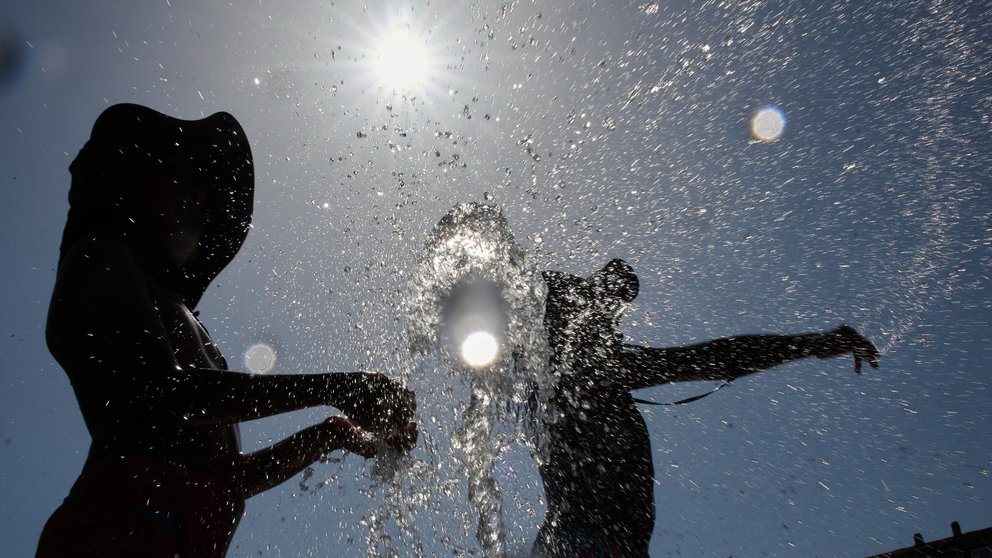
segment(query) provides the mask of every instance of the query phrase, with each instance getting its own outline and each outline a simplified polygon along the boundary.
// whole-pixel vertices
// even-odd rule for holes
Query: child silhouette
[[[801,358],[814,357],[824,358],[854,353],[856,372],[860,372],[863,359],[877,367],[878,350],[868,341],[847,325],[825,332],[790,335],[749,335],[724,338],[684,347],[652,348],[624,344],[618,325],[623,310],[638,294],[639,282],[630,264],[616,258],[587,279],[560,272],[544,272],[547,291],[545,322],[554,365],[560,374],[554,402],[560,416],[550,429],[550,458],[540,469],[549,507],[533,549],[536,556],[646,557],[655,521],[654,476],[649,433],[630,391],[673,382],[703,380],[731,380]]]
[[[416,438],[413,394],[381,374],[254,375],[232,372],[193,310],[210,283],[237,254],[249,230],[254,187],[253,161],[245,133],[233,116],[221,112],[193,122],[176,119],[139,105],[123,104],[107,108],[95,122],[91,137],[71,165],[70,205],[46,330],[49,349],[68,375],[92,441],[84,468],[66,500],[48,520],[39,543],[37,556],[143,556],[224,557],[247,498],[282,482],[333,449],[344,449],[370,457],[382,437],[408,448]],[[241,453],[237,423],[320,404],[336,407],[347,416],[334,416],[268,448],[246,455]]]

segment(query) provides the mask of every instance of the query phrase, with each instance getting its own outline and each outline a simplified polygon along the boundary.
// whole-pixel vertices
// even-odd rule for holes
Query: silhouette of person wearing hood
[[[879,353],[873,345],[852,328],[843,325],[831,331],[793,335],[749,335],[724,338],[684,347],[652,348],[624,344],[619,322],[623,309],[638,295],[639,283],[631,265],[615,259],[587,279],[560,272],[544,272],[547,291],[545,320],[554,365],[560,376],[554,401],[560,417],[550,430],[550,459],[540,467],[548,508],[534,547],[534,556],[567,557],[646,557],[655,521],[654,473],[648,429],[630,391],[680,381],[715,380],[728,381],[798,359],[809,357],[825,358],[853,353],[857,373],[865,359],[875,368]]]
[[[416,439],[414,394],[388,378],[371,372],[298,375],[256,375],[232,372],[193,310],[210,283],[236,255],[248,232],[252,211],[254,180],[252,156],[243,129],[231,115],[222,112],[194,121],[178,120],[141,106],[123,103],[106,109],[95,122],[91,137],[71,165],[70,208],[61,244],[58,271],[46,328],[48,348],[68,375],[92,441],[85,465],[70,494],[45,525],[37,551],[39,557],[71,556],[224,557],[243,510],[245,499],[280,484],[331,450],[344,449],[370,458],[381,440],[409,449]],[[344,412],[272,446],[247,455],[241,453],[237,423],[322,404]]]

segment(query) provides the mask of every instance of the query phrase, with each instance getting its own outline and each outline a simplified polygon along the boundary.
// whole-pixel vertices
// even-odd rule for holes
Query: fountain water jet
[[[543,324],[546,289],[534,257],[517,244],[499,207],[480,204],[459,204],[442,219],[429,236],[411,279],[404,309],[409,321],[405,341],[410,350],[401,354],[399,364],[408,385],[417,392],[422,441],[410,456],[377,458],[376,470],[385,488],[383,510],[371,522],[370,555],[397,555],[394,538],[404,541],[402,554],[423,555],[419,533],[425,524],[443,545],[457,554],[479,549],[484,556],[506,556],[510,543],[525,545],[525,541],[508,541],[501,484],[497,474],[503,454],[524,450],[539,463],[547,451],[542,436],[549,419],[548,404],[556,384],[549,367],[549,351]],[[467,342],[481,339],[492,362],[474,362],[461,351]],[[519,509],[523,500],[540,501],[544,494],[536,473],[524,496],[512,498]],[[527,515],[537,521],[544,514],[525,503]]]

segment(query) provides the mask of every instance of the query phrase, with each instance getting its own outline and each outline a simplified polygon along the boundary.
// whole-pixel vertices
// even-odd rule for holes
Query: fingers
[[[858,333],[859,345],[854,350],[857,359],[867,360],[869,364],[873,369],[879,367],[878,360],[880,353],[876,347],[872,343]]]
[[[843,352],[852,352],[855,359],[855,372],[860,374],[865,360],[873,368],[879,368],[878,360],[880,353],[876,347],[866,338],[853,328],[843,324],[832,332],[837,336],[839,343],[838,348]]]
[[[409,423],[411,422],[416,411],[416,398],[415,393],[411,390],[401,387],[401,399],[399,412],[400,422],[403,423]]]
[[[379,373],[354,373],[347,378],[351,381],[350,390],[345,398],[336,406],[350,418],[359,422],[362,427],[378,432],[383,432],[403,427],[413,420],[416,408],[416,399],[414,393],[395,380]]]
[[[332,431],[332,437],[335,446],[329,449],[341,449],[369,458],[375,456],[377,449],[376,438],[369,432],[363,428],[355,421],[343,416],[335,416],[327,419],[324,424]]]
[[[862,349],[859,354],[860,358],[868,360],[869,365],[873,368],[878,368],[879,366],[878,360],[879,352],[872,344],[868,343],[868,346]]]
[[[357,426],[351,429],[346,435],[342,449],[362,456],[367,459],[375,456],[377,452],[377,446],[375,438],[372,434]]]
[[[326,420],[325,424],[332,432],[333,445],[330,449],[340,449],[360,455],[365,458],[370,458],[377,455],[382,443],[391,448],[405,453],[411,451],[415,446],[419,436],[418,426],[415,422],[410,422],[403,426],[395,429],[385,435],[373,433],[362,426],[358,421],[342,416],[334,416]]]
[[[874,369],[879,367],[878,357],[880,356],[880,352],[873,344],[869,343],[871,349],[870,354],[868,358],[869,359],[869,363]]]
[[[381,386],[382,400],[387,406],[381,411],[385,416],[386,426],[398,429],[403,429],[412,421],[416,410],[416,398],[413,391],[404,387],[397,381],[385,376],[381,376],[383,382]]]
[[[413,449],[419,436],[419,432],[416,423],[412,422],[405,426],[391,432],[385,439],[387,445],[397,450],[404,452],[408,452]]]

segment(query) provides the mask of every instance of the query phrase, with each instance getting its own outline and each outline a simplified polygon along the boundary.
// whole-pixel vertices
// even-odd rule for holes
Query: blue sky
[[[10,3],[0,8],[4,71],[0,72],[1,220],[5,309],[0,319],[0,535],[10,556],[30,555],[44,522],[67,492],[82,464],[89,441],[67,380],[44,348],[44,321],[65,214],[69,165],[101,110],[116,102],[138,102],[185,119],[228,110],[245,126],[255,154],[257,182],[254,229],[240,255],[210,289],[200,307],[206,325],[232,364],[255,342],[268,342],[280,352],[276,372],[375,369],[391,373],[402,326],[394,312],[430,227],[456,203],[490,198],[502,205],[518,240],[546,267],[585,275],[615,256],[629,260],[641,276],[642,293],[623,326],[632,341],[665,347],[736,333],[807,331],[849,322],[884,349],[881,368],[856,377],[848,360],[798,362],[742,381],[692,406],[645,411],[656,455],[658,517],[652,556],[863,556],[911,544],[914,531],[929,539],[945,537],[954,519],[967,531],[992,525],[992,441],[989,428],[990,321],[992,92],[989,67],[992,12],[981,2],[646,2],[511,2],[500,4],[397,2],[162,2]],[[315,478],[338,481],[311,494],[294,481],[250,501],[231,556],[365,555],[368,516],[380,509],[367,464],[350,457],[316,467]],[[431,60],[420,83],[404,95],[374,70],[377,50],[396,26],[410,30]],[[253,449],[323,418],[330,411],[318,409],[244,425],[244,446]],[[751,117],[764,106],[779,106],[788,122],[779,140],[761,143],[750,134]],[[669,401],[708,388],[692,385],[643,390],[641,396]],[[516,452],[506,459],[527,471],[526,453]]]

